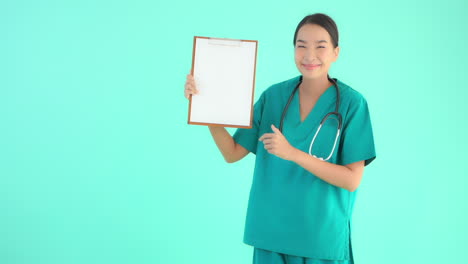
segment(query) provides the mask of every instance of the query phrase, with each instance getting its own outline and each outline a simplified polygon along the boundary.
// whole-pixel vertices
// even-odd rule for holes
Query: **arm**
[[[209,126],[209,129],[214,140],[216,144],[223,156],[227,163],[232,163],[238,161],[246,156],[249,152],[249,151],[234,141],[234,140],[224,127],[217,127]]]
[[[323,161],[293,147],[291,158],[290,160],[294,162],[313,174],[325,181],[333,185],[349,190],[350,192],[354,192],[358,187],[361,181],[364,169],[364,161],[360,161],[345,165],[339,165]]]
[[[260,137],[259,141],[263,141],[265,149],[270,153],[284,159],[294,162],[321,179],[335,186],[346,189],[352,192],[356,190],[358,187],[362,177],[364,168],[364,160],[346,165],[339,165],[323,161],[291,146],[289,143],[279,130],[272,124],[272,129],[275,133],[266,133]]]

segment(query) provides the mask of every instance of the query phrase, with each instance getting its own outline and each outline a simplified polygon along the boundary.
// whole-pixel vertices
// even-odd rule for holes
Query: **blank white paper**
[[[216,39],[196,38],[194,65],[194,72],[195,82],[199,93],[192,96],[191,107],[189,121],[194,122],[229,125],[236,126],[251,126],[252,98],[253,94],[256,56],[257,42],[252,42],[224,39]]]

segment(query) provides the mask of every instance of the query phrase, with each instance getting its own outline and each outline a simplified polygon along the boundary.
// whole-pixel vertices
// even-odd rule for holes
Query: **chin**
[[[323,75],[322,73],[318,72],[307,72],[301,71],[302,75],[304,79],[320,79]]]

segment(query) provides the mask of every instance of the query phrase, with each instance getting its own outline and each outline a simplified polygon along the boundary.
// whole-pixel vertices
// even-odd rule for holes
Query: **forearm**
[[[294,148],[291,160],[316,176],[330,184],[346,189],[352,192],[357,188],[356,177],[355,173],[349,168],[345,166],[335,164],[325,161],[323,161],[308,154],[298,149]]]
[[[236,161],[234,155],[236,147],[236,143],[232,137],[224,127],[217,127],[209,126],[209,129],[212,136],[218,148],[227,162],[232,162]]]

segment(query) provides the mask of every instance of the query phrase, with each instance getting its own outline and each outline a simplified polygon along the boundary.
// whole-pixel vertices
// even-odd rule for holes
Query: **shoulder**
[[[364,95],[357,90],[352,87],[346,83],[340,80],[338,80],[338,86],[339,86],[342,99],[348,99],[346,100],[356,101],[365,100],[365,99]]]
[[[341,100],[339,110],[343,117],[343,122],[346,123],[350,122],[351,120],[355,120],[357,117],[365,119],[368,119],[370,114],[368,105],[367,101],[365,97],[362,93],[346,84],[341,81],[337,81],[340,89]]]
[[[300,78],[300,76],[296,76],[296,77],[283,81],[276,83],[270,86],[264,91],[262,95],[269,97],[273,96],[276,97],[280,97],[289,96],[292,91],[299,82]]]
[[[345,109],[349,109],[359,107],[363,105],[367,105],[367,101],[364,95],[360,92],[341,80],[337,80],[338,85],[340,89],[340,96],[341,104]]]

